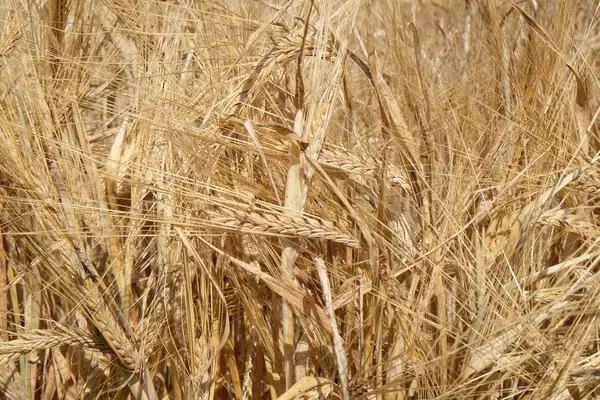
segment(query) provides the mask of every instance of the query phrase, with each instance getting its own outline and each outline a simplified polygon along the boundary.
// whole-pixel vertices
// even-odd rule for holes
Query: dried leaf
[[[488,341],[479,347],[471,350],[468,359],[469,361],[466,367],[463,371],[462,377],[462,381],[466,380],[470,376],[483,370],[497,362],[506,350],[520,334],[523,329],[523,325],[519,324],[513,328]]]
[[[330,393],[332,392],[335,385],[332,381],[323,378],[313,377],[304,377],[283,394],[276,399],[279,400],[285,400],[304,399],[308,400],[317,399],[324,399],[328,398]]]
[[[574,107],[578,131],[578,140],[581,150],[584,155],[587,155],[589,151],[589,138],[587,134],[587,131],[592,119],[592,113],[590,107],[587,90],[586,89],[585,84],[575,70],[569,63],[567,66],[573,74],[576,80],[577,89],[575,103]]]

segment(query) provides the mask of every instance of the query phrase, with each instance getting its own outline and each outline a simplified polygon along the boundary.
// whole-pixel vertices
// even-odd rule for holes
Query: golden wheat
[[[48,0],[44,2],[7,1],[0,5],[0,56],[0,398],[237,399],[592,399],[600,396],[597,310],[600,306],[599,193],[600,8],[591,1],[494,0],[248,1]]]

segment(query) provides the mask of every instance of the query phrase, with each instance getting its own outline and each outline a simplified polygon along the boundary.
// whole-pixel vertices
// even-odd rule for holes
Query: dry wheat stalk
[[[348,379],[348,364],[346,354],[337,324],[332,302],[332,298],[327,271],[323,258],[320,256],[314,259],[315,264],[323,292],[326,312],[327,311],[331,326],[334,345],[334,349],[338,370],[340,377],[340,383],[343,400],[349,400]]]
[[[291,143],[284,204],[284,215],[297,219],[298,215],[301,215],[304,205],[302,200],[303,184],[303,178],[301,175],[301,150],[298,143]],[[284,366],[286,389],[290,389],[294,383],[294,368],[293,364],[294,346],[294,314],[284,298],[281,305],[284,361]],[[292,285],[295,283],[294,270],[295,263],[298,255],[298,244],[297,239],[292,239],[283,241],[283,247],[281,255],[281,272],[285,281]],[[304,134],[303,125],[303,114],[302,110],[298,110],[294,125],[294,132],[301,140]]]

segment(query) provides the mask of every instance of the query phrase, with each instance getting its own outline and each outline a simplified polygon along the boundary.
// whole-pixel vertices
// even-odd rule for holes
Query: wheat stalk
[[[325,304],[325,308],[327,311],[331,326],[334,345],[335,356],[340,377],[342,396],[343,400],[349,400],[348,381],[348,364],[345,350],[342,343],[342,339],[339,332],[332,303],[332,298],[327,271],[323,258],[320,256],[314,260],[323,293]]]

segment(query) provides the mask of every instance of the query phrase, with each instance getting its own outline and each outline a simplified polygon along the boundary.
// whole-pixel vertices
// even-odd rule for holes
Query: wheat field
[[[0,8],[0,399],[241,399],[248,400],[337,399],[396,400],[423,399],[600,399],[600,96],[600,2],[586,0],[2,0]]]

